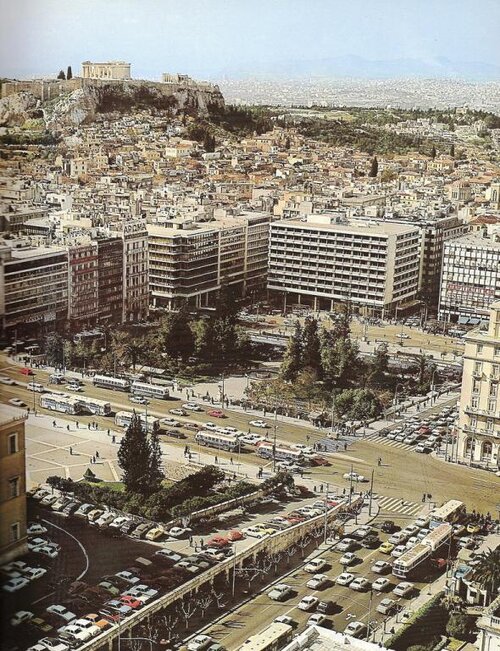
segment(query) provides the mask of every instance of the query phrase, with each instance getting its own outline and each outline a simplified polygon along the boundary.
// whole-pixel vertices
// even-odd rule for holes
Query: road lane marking
[[[85,559],[85,568],[81,574],[74,580],[80,581],[87,572],[89,568],[89,558],[85,548],[81,542],[72,534],[70,532],[48,520],[42,519],[42,521],[55,528],[60,530],[65,533],[75,541],[81,549]]]

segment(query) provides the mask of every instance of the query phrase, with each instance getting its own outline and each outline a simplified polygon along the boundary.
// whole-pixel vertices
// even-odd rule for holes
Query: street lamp
[[[35,385],[35,380],[36,374],[33,373],[32,378],[32,383],[33,403],[33,414],[36,415],[36,404]]]
[[[430,391],[431,389],[431,400],[433,399],[434,395],[434,380],[435,374],[437,370],[437,367],[433,369],[431,376]]]

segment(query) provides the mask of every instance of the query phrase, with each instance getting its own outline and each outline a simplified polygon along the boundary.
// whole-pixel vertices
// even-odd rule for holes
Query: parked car
[[[2,584],[2,590],[11,593],[16,592],[27,586],[30,582],[28,578],[22,577],[10,578],[7,582]]]
[[[211,409],[207,412],[209,416],[219,418],[225,418],[225,414],[222,410],[218,409]]]
[[[32,619],[35,616],[32,612],[24,610],[15,612],[10,619],[10,625],[15,627],[19,625]]]
[[[356,577],[349,585],[349,587],[354,590],[358,591],[363,592],[369,589],[370,587],[370,583],[366,578],[362,577]]]
[[[398,596],[403,597],[409,596],[414,590],[414,583],[402,581],[393,589],[393,593]]]
[[[46,612],[50,613],[57,616],[61,618],[66,622],[70,622],[75,619],[76,619],[76,615],[72,612],[68,610],[65,606],[61,605],[51,605],[46,608]]]
[[[350,573],[346,572],[345,572],[341,574],[335,579],[335,583],[339,585],[346,586],[350,584],[354,579],[354,575]]]
[[[194,637],[189,643],[188,641],[187,647],[188,651],[203,651],[207,650],[211,643],[214,641],[212,637],[203,634],[199,634]]]
[[[41,393],[45,390],[42,384],[34,382],[31,382],[27,384],[27,388],[29,391]]]
[[[27,404],[21,400],[17,398],[13,398],[8,400],[8,404],[12,405],[16,407],[22,408],[26,408],[27,406]]]
[[[270,427],[269,424],[262,420],[253,420],[249,422],[249,425],[259,428],[268,428]]]
[[[324,626],[328,620],[326,616],[324,614],[320,613],[315,613],[308,618],[308,622],[307,622],[309,626],[315,625],[316,626]]]
[[[307,595],[299,602],[297,607],[301,610],[305,611],[309,611],[314,609],[319,602],[318,598],[312,595]]]
[[[192,533],[192,529],[185,527],[173,527],[167,531],[167,535],[174,538],[179,539],[188,538]]]
[[[181,555],[169,549],[164,548],[159,550],[155,552],[156,553],[154,554],[160,558],[168,560],[173,562],[174,563],[178,562],[182,559]]]
[[[391,569],[391,565],[385,561],[379,560],[374,563],[371,567],[371,571],[378,574],[384,574],[390,571]]]
[[[341,565],[346,566],[352,565],[358,561],[358,559],[354,553],[350,552],[346,552],[341,558],[340,556],[339,562]]]
[[[376,608],[377,612],[386,615],[390,614],[395,611],[397,606],[396,602],[392,599],[388,598],[383,598]]]
[[[327,561],[321,558],[311,559],[311,561],[305,565],[304,570],[309,573],[315,574],[319,572],[324,569],[327,565]]]
[[[381,577],[377,579],[372,583],[372,589],[376,591],[382,592],[390,589],[392,585],[388,579],[384,577]]]
[[[328,576],[324,574],[316,574],[306,582],[306,587],[307,587],[313,590],[320,590],[326,587],[330,584],[330,580]]]
[[[268,593],[268,595],[272,600],[279,601],[283,601],[289,598],[293,594],[293,590],[289,585],[285,584],[278,584],[271,589]]]
[[[353,621],[348,624],[344,630],[344,634],[348,635],[355,638],[359,638],[363,637],[366,633],[367,627],[365,623],[358,621]]]
[[[46,574],[47,570],[46,568],[38,567],[31,567],[24,571],[23,573],[25,577],[32,581],[37,579],[40,578]]]

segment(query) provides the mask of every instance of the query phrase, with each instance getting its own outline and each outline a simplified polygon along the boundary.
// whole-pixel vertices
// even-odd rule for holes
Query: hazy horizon
[[[291,77],[304,75],[384,77],[411,76],[462,77],[473,79],[500,79],[500,40],[497,35],[500,22],[500,3],[493,0],[423,0],[411,3],[387,1],[352,0],[348,5],[337,0],[256,0],[251,4],[243,0],[99,0],[73,0],[70,4],[57,0],[0,0],[2,15],[0,30],[0,62],[2,75],[24,77],[54,74],[71,64],[74,74],[79,74],[81,61],[125,60],[131,63],[133,77],[159,78],[162,72],[182,72],[201,78],[237,78],[243,76]]]

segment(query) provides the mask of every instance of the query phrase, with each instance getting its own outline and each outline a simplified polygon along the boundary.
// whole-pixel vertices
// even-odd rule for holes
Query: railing
[[[230,558],[214,566],[151,603],[144,606],[140,611],[136,612],[116,626],[98,636],[80,647],[80,651],[97,651],[107,644],[111,646],[112,641],[124,632],[128,631],[138,624],[144,619],[166,608],[192,591],[197,591],[202,585],[213,580],[220,574],[224,572],[228,573],[237,565],[241,565],[247,558],[256,556],[261,550],[268,549],[273,553],[287,549],[311,530],[324,525],[326,516],[323,514],[274,534],[257,542],[252,546],[236,555],[236,558]],[[341,504],[328,511],[326,518],[327,523],[343,512],[357,507],[363,503],[363,498],[359,497],[352,501],[351,505]]]

